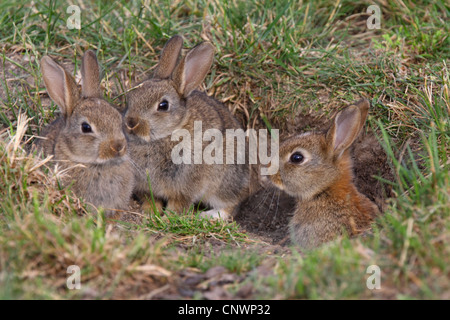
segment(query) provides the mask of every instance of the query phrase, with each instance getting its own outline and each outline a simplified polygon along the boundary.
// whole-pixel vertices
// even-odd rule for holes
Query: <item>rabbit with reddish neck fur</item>
[[[122,127],[122,117],[115,107],[102,98],[102,93],[100,85],[100,71],[95,52],[87,51],[83,57],[81,70],[82,78],[82,91],[80,96],[74,77],[47,55],[41,59],[41,68],[45,85],[51,98],[60,108],[61,116],[43,130],[41,139],[37,141],[37,147],[47,155],[53,155],[56,163],[62,170],[67,170],[67,174],[63,175],[60,181],[64,187],[71,185],[73,192],[96,208],[103,207],[109,216],[120,210],[127,209],[134,184],[134,173],[127,152],[127,144]]]
[[[345,109],[337,114],[332,125],[328,131],[324,133],[309,132],[290,138],[282,143],[279,151],[280,167],[277,173],[269,177],[270,181],[276,186],[297,199],[297,206],[290,224],[291,232],[294,241],[305,249],[310,249],[330,241],[343,234],[351,236],[360,234],[369,228],[374,219],[379,212],[378,207],[365,196],[359,192],[353,182],[353,172],[350,148],[362,129],[366,120],[370,104],[367,100],[362,100]]]

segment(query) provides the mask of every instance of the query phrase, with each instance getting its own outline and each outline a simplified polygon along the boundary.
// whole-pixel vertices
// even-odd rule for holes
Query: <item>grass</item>
[[[62,1],[36,2],[5,0],[0,5],[0,220],[0,299],[138,298],[181,297],[168,294],[183,278],[204,277],[211,268],[224,265],[228,273],[239,275],[226,290],[233,296],[243,288],[251,287],[249,298],[322,299],[386,298],[391,299],[448,299],[450,293],[449,266],[450,248],[449,119],[450,7],[444,1],[376,1],[382,10],[381,30],[366,29],[368,2],[334,1],[216,1],[189,0],[184,2],[158,1],[81,1],[81,30],[67,29],[66,3]],[[370,236],[357,239],[343,239],[312,252],[302,253],[293,247],[277,251],[240,228],[236,223],[210,222],[191,215],[148,215],[141,224],[116,224],[105,221],[104,216],[84,216],[83,203],[67,190],[61,190],[46,160],[27,153],[35,135],[57,115],[57,108],[46,96],[38,62],[44,54],[50,54],[77,74],[82,53],[88,49],[94,49],[103,65],[105,96],[122,107],[125,102],[125,90],[135,82],[146,77],[157,61],[160,50],[168,38],[177,33],[184,35],[186,48],[208,38],[216,48],[215,62],[203,89],[225,102],[246,127],[290,129],[288,125],[300,115],[309,114],[327,119],[338,109],[362,96],[371,100],[372,107],[368,125],[383,145],[394,175],[392,181],[380,180],[392,186],[394,195]],[[83,290],[66,289],[67,267],[74,264],[81,267]],[[367,268],[377,264],[381,270],[381,291],[366,288]],[[203,298],[210,286],[193,287],[193,298]]]
[[[225,223],[219,220],[212,220],[200,217],[199,213],[182,215],[170,212],[165,212],[163,217],[160,213],[151,214],[146,221],[145,226],[151,232],[164,234],[168,233],[176,235],[180,237],[195,237],[195,241],[201,241],[206,238],[213,238],[227,242],[232,241],[242,242],[246,240],[246,235],[240,232],[235,222],[231,223]]]

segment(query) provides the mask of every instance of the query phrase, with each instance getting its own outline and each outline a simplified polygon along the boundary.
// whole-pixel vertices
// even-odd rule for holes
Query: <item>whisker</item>
[[[264,204],[268,197],[270,193],[270,188],[263,188],[264,192],[262,193],[261,197],[264,197],[263,200],[261,200],[258,204],[253,210],[256,210]]]
[[[271,223],[272,224],[276,223],[276,218],[278,213],[279,205],[280,200],[281,190],[278,189],[278,193],[277,202],[275,213]]]
[[[90,194],[91,187],[92,183],[94,180],[94,175],[91,174],[91,176],[90,174],[91,178],[85,191],[86,191],[86,194]],[[88,199],[83,199],[86,200]],[[84,198],[86,198],[85,196]]]
[[[138,173],[142,175],[145,174],[145,170],[142,168],[134,161],[130,158],[128,157],[127,161],[129,161],[137,171]]]
[[[276,193],[276,190],[273,190],[273,193],[271,201],[267,211],[266,210],[266,214],[265,214],[263,219],[262,219],[260,224],[258,228],[258,232],[260,230],[264,222],[268,216],[270,212],[271,207]]]

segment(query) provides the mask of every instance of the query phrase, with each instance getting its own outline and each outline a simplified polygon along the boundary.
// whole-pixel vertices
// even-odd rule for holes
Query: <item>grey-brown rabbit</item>
[[[359,192],[353,182],[352,160],[349,149],[363,127],[369,110],[369,102],[364,99],[338,113],[331,128],[325,133],[308,132],[291,138],[283,142],[280,146],[279,155],[280,167],[277,173],[269,177],[272,183],[292,196],[297,198],[297,205],[290,226],[294,241],[302,247],[307,249],[311,249],[334,239],[339,235],[346,233],[351,236],[359,234],[369,228],[375,217],[379,212],[378,207],[365,196]]]
[[[107,214],[112,214],[117,209],[127,209],[134,184],[134,170],[128,159],[126,138],[123,132],[122,117],[116,108],[103,99],[100,84],[100,71],[95,52],[87,51],[83,57],[81,70],[82,78],[82,92],[80,96],[75,80],[67,71],[48,56],[44,56],[41,61],[41,68],[45,85],[51,98],[59,107],[62,115],[43,131],[42,140],[38,140],[37,146],[41,148],[46,155],[53,155],[56,165],[62,170],[68,170],[63,176],[61,182],[64,187],[71,185],[71,189],[77,196],[81,197],[96,208],[103,207]]]
[[[240,202],[248,196],[250,180],[248,164],[235,164],[238,151],[234,152],[234,164],[225,164],[225,160],[226,130],[242,130],[241,125],[223,104],[201,92],[195,90],[204,80],[212,64],[214,52],[213,46],[207,42],[199,44],[181,58],[183,39],[179,36],[174,36],[168,41],[163,50],[158,64],[152,78],[144,81],[127,95],[127,107],[124,119],[132,159],[140,169],[136,178],[136,193],[149,193],[148,174],[153,193],[156,197],[167,201],[167,209],[177,212],[182,212],[188,209],[192,203],[201,202],[206,204],[212,209],[203,214],[207,216],[225,218],[235,214]],[[222,156],[215,154],[224,164],[216,163],[204,163],[195,151],[194,142],[188,143],[192,148],[179,151],[183,158],[190,161],[174,161],[174,156],[178,156],[179,133],[189,134],[193,140],[195,126],[201,126],[200,133],[204,134],[210,128],[223,137],[222,145],[218,139],[202,138],[197,142],[202,146],[197,151],[203,153],[212,140],[220,145]]]

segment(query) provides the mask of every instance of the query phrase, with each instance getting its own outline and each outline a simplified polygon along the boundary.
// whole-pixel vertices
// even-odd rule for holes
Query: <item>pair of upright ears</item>
[[[183,46],[183,39],[180,35],[175,35],[167,42],[162,51],[159,62],[152,76],[157,79],[166,79],[171,78],[174,82],[176,89],[181,96],[186,97],[202,83],[210,69],[213,61],[214,53],[214,48],[212,44],[208,42],[201,43],[193,48],[182,58],[180,58]]]
[[[352,145],[364,126],[368,113],[370,105],[369,100],[363,99],[348,107],[337,114],[333,123],[326,135],[326,139],[329,147],[334,157],[339,158],[343,153],[346,150]]]
[[[75,106],[80,98],[78,89],[75,80],[72,75],[61,66],[48,56],[44,56],[41,60],[41,69],[43,76],[44,82],[50,97],[59,107],[64,117],[66,118],[71,115]],[[100,70],[96,55],[92,50],[87,50],[83,56],[81,68],[82,84],[82,96],[85,98],[102,98],[102,93],[100,85]]]
[[[177,34],[168,41],[162,51],[160,60],[154,73],[154,78],[163,79],[172,78],[178,92],[181,96],[186,97],[201,84],[209,71],[213,62],[214,48],[210,43],[204,42],[191,49],[184,57],[180,59],[183,46],[183,38]],[[55,103],[59,106],[64,117],[70,116],[74,108],[80,97],[75,80],[65,69],[48,56],[44,56],[41,61],[41,68],[45,85],[50,96]],[[85,98],[102,98],[102,93],[100,83],[100,68],[95,53],[89,49],[83,56],[81,68],[82,82],[82,96]]]

